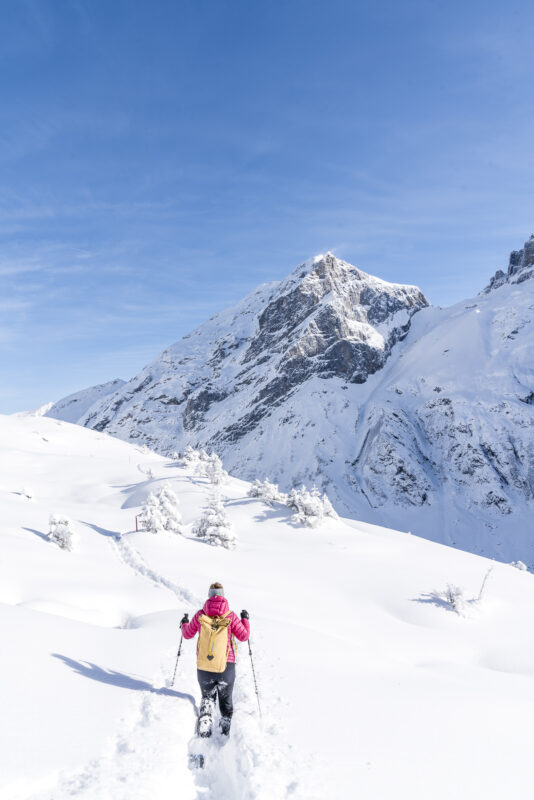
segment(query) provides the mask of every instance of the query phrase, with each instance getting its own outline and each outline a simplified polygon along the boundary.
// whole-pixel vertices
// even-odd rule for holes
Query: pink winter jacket
[[[193,618],[189,623],[185,623],[180,627],[184,638],[189,639],[193,638],[200,630],[199,616],[203,613],[211,617],[216,616],[220,616],[227,613],[229,608],[226,598],[219,596],[213,596],[205,602],[203,609],[197,611]],[[228,637],[229,643],[228,662],[234,663],[236,659],[232,639],[232,634],[240,641],[244,642],[249,638],[250,632],[250,625],[247,619],[240,620],[234,612],[230,612],[229,616],[231,623],[228,627]]]

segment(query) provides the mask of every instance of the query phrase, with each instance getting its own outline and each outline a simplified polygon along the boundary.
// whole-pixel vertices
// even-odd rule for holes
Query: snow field
[[[1,668],[4,724],[0,730],[0,799],[5,800],[133,800],[177,798],[202,800],[328,800],[335,798],[433,800],[530,796],[531,721],[534,710],[534,638],[531,623],[534,588],[532,574],[408,535],[366,524],[330,519],[315,530],[293,524],[290,509],[247,497],[249,484],[232,478],[220,488],[225,510],[239,538],[236,551],[210,546],[190,536],[211,489],[206,478],[196,476],[172,462],[88,430],[49,419],[0,417],[0,489],[3,513],[0,528],[0,618],[4,650]],[[168,686],[175,664],[179,618],[198,609],[212,580],[222,580],[233,611],[250,611],[254,660],[264,716],[259,718],[246,643],[238,646],[236,709],[230,741],[222,746],[215,740],[206,744],[206,770],[191,772],[187,766],[199,695],[195,671],[195,642],[184,640],[174,688]],[[179,498],[185,534],[135,532],[135,518],[147,496],[167,481]],[[493,566],[482,602],[463,617],[446,608],[436,595],[450,582],[464,588],[467,597],[477,596],[488,567]],[[50,513],[64,514],[72,520],[78,539],[70,554],[46,540]],[[21,494],[22,486],[32,486],[33,501]]]

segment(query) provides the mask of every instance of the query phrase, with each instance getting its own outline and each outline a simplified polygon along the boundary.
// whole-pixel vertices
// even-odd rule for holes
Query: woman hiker
[[[233,710],[232,696],[235,678],[236,645],[235,639],[245,642],[250,636],[249,614],[245,609],[241,613],[241,620],[229,609],[222,584],[216,581],[209,588],[209,596],[202,609],[198,610],[190,622],[186,613],[179,626],[185,639],[192,639],[198,632],[199,638],[197,645],[197,675],[201,690],[202,697],[197,725],[197,734],[202,737],[211,737],[214,707],[217,696],[221,715],[219,725],[222,734],[229,735]]]

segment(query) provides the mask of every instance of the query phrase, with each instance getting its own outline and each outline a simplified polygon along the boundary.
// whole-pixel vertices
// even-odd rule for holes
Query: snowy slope
[[[293,525],[284,506],[269,507],[247,497],[248,484],[232,478],[221,490],[240,543],[235,552],[214,548],[190,537],[209,490],[206,482],[165,459],[101,434],[47,418],[0,417],[0,490],[2,498],[0,594],[3,640],[3,723],[0,733],[0,797],[6,800],[165,800],[178,797],[217,800],[256,800],[396,797],[400,800],[530,797],[530,721],[534,713],[534,636],[530,622],[534,593],[533,575],[409,535],[354,522],[332,520],[315,531]],[[194,775],[186,765],[197,700],[193,642],[185,643],[174,690],[167,685],[174,666],[179,618],[197,608],[213,578],[223,580],[232,608],[250,610],[253,646],[263,709],[263,721],[257,713],[246,647],[239,650],[236,710],[231,740],[222,750],[215,742],[209,749],[207,770]],[[134,533],[134,518],[148,492],[167,480],[180,496],[186,535]],[[73,553],[64,552],[45,539],[50,512],[69,514],[79,536]],[[462,618],[432,594],[451,583],[465,587],[468,597],[476,597],[490,566],[484,597]]]
[[[484,294],[447,309],[429,308],[418,288],[385,283],[329,255],[300,265],[284,282],[263,286],[235,307],[220,314],[163,353],[117,392],[94,404],[77,422],[128,440],[144,443],[166,455],[189,444],[216,450],[230,471],[246,479],[269,477],[286,489],[301,482],[326,488],[339,511],[356,518],[393,527],[400,524],[419,535],[507,561],[518,558],[534,565],[534,539],[530,519],[534,509],[534,279],[534,238],[511,256],[507,274],[499,271]]]
[[[89,408],[124,386],[125,381],[118,379],[106,383],[95,386],[89,388],[70,395],[55,403],[51,404],[50,408],[46,410],[45,415],[57,419],[69,422],[76,422],[83,417]]]

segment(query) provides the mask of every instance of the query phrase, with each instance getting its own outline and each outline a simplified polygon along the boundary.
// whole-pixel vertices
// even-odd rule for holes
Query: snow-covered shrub
[[[49,529],[48,538],[64,550],[71,551],[73,546],[73,539],[74,533],[70,519],[61,514],[52,514],[49,519]]]
[[[287,495],[280,492],[277,484],[272,483],[266,478],[263,482],[257,479],[252,483],[247,494],[250,497],[257,498],[262,500],[269,505],[273,505],[275,502],[286,503],[287,501]]]
[[[452,584],[448,584],[445,590],[435,594],[454,611],[461,616],[465,616],[469,606],[468,605],[469,602],[465,596],[464,591],[462,588]]]
[[[452,584],[448,584],[445,590],[440,592],[432,592],[431,597],[443,604],[444,604],[461,616],[467,616],[470,610],[481,604],[486,588],[488,579],[493,569],[492,566],[484,576],[478,596],[467,597],[464,589]]]
[[[517,561],[511,562],[510,565],[522,571],[528,571],[528,567],[521,561],[519,560]]]
[[[217,485],[225,482],[228,478],[228,474],[224,469],[220,458],[217,454],[213,453],[204,460],[204,473],[205,475],[211,483]]]
[[[228,549],[232,549],[236,546],[237,540],[231,525],[226,515],[220,495],[216,493],[210,496],[208,503],[200,519],[193,529],[193,534],[197,537],[214,546],[222,546]]]
[[[317,527],[327,517],[337,519],[337,515],[325,493],[321,494],[319,490],[315,487],[309,492],[304,485],[299,489],[292,489],[287,496],[286,505],[294,511],[293,522],[310,527]]]
[[[157,494],[150,493],[148,497],[140,518],[143,526],[147,531],[154,533],[159,533],[165,530],[177,533],[183,533],[181,522],[181,515],[179,509],[179,499],[175,493],[168,484],[164,484]]]
[[[175,461],[179,461],[180,459],[180,457],[177,451],[174,451],[171,455],[171,460]]]
[[[35,496],[33,491],[32,489],[28,487],[24,487],[22,490],[22,495],[28,499],[33,500]]]

